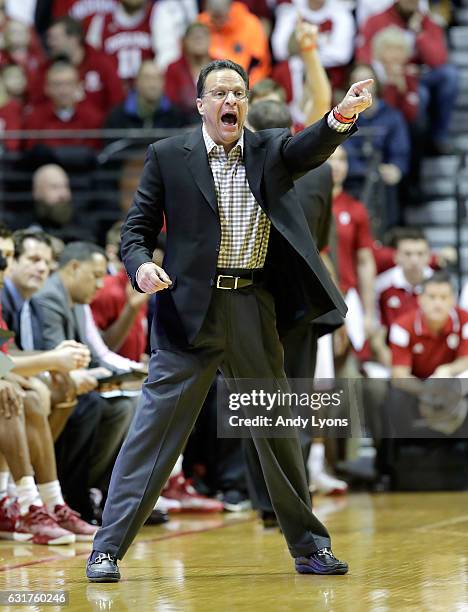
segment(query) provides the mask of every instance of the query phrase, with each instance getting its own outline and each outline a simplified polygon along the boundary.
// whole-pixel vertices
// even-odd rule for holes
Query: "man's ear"
[[[204,116],[203,100],[201,98],[197,98],[196,101],[197,109],[200,115],[203,116]]]

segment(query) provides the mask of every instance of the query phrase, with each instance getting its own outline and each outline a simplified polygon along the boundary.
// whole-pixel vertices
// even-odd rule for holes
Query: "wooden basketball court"
[[[325,577],[297,575],[280,533],[264,531],[252,513],[207,516],[190,515],[174,518],[167,525],[144,528],[121,565],[123,580],[117,584],[89,584],[84,576],[84,566],[89,550],[88,544],[58,547],[44,547],[0,541],[0,590],[65,590],[69,592],[69,604],[65,607],[3,607],[12,610],[122,611],[193,612],[224,611],[329,610],[335,612],[378,612],[397,611],[464,612],[468,610],[468,493],[420,493],[416,494],[355,494],[339,499],[321,498],[316,501],[317,512],[333,534],[335,554],[350,563],[349,575]]]

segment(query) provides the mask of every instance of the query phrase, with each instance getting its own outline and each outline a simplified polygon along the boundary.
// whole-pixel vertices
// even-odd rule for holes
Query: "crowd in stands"
[[[418,402],[428,379],[463,377],[468,363],[468,287],[457,306],[457,293],[446,270],[457,258],[452,247],[433,254],[421,229],[402,227],[404,206],[416,198],[421,149],[437,155],[452,151],[449,127],[457,95],[458,73],[448,58],[446,31],[451,19],[451,1],[400,0],[141,0],[0,0],[0,132],[12,132],[3,137],[2,170],[2,223],[0,227],[0,358],[0,537],[47,545],[93,540],[115,459],[131,423],[147,364],[154,298],[132,290],[119,256],[120,229],[126,206],[115,196],[126,182],[135,188],[145,151],[133,138],[141,129],[178,130],[198,125],[196,81],[201,67],[214,58],[230,58],[245,67],[251,80],[249,127],[256,130],[274,126],[298,132],[323,116],[351,83],[371,77],[374,104],[357,119],[360,130],[332,155],[317,188],[322,214],[309,222],[323,258],[350,308],[345,324],[319,340],[316,376],[376,380],[375,386],[363,393],[364,403],[376,408],[402,404],[399,393],[407,393],[424,418],[426,430],[448,436],[464,426],[468,406],[462,396],[449,408]],[[216,388],[214,384],[183,458],[179,459],[148,522],[165,522],[168,512],[243,510],[252,495],[245,477],[241,442],[215,438]],[[341,455],[344,475],[355,473],[342,444],[314,439],[308,460],[311,491],[344,493],[349,486],[330,472]],[[369,428],[377,453],[375,482],[392,468],[381,428]],[[100,181],[99,167],[104,152],[121,148],[134,152],[125,162],[111,157],[113,178]],[[377,175],[382,196],[377,216],[367,193],[369,175]],[[21,168],[27,170],[31,183],[19,191],[10,177]],[[164,253],[164,230],[153,260],[162,264]],[[297,193],[312,194],[305,182]],[[396,382],[390,394],[388,380]],[[325,456],[334,458],[327,468]]]

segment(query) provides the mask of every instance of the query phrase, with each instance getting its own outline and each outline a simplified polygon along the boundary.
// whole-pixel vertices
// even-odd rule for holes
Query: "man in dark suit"
[[[343,101],[323,119],[292,139],[288,130],[267,130],[255,134],[243,128],[247,112],[248,78],[242,67],[228,60],[217,60],[202,68],[197,85],[197,106],[203,120],[202,129],[149,146],[144,172],[131,209],[122,230],[122,257],[133,286],[147,293],[159,292],[152,334],[152,356],[138,411],[115,465],[101,529],[97,534],[86,572],[91,581],[119,581],[117,558],[122,558],[150,512],[192,428],[218,367],[228,379],[263,379],[268,389],[286,388],[282,351],[277,329],[287,329],[306,317],[311,319],[336,308],[345,314],[344,302],[322,264],[293,188],[293,177],[321,164],[354,129],[355,116],[371,104],[367,81],[353,85]],[[255,437],[255,443],[273,505],[298,572],[327,574],[347,572],[349,566],[332,555],[328,531],[313,514],[298,437],[283,438]],[[167,234],[164,270],[150,261],[165,217]]]

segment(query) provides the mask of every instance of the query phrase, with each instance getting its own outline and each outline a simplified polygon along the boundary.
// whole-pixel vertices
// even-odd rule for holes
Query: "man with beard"
[[[89,241],[94,241],[94,235],[89,226],[89,218],[85,217],[86,225],[80,225],[72,201],[69,179],[65,171],[59,166],[55,164],[47,164],[37,169],[33,176],[33,188],[32,192],[35,216],[33,226],[41,229],[48,234],[67,242],[78,239]]]

